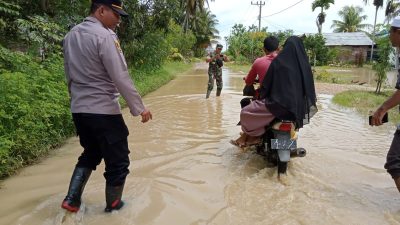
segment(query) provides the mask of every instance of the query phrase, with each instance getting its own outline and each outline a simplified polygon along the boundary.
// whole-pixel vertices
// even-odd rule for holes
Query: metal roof
[[[363,32],[350,32],[352,33],[346,32],[348,33],[324,33],[322,34],[323,36],[326,40],[326,46],[369,46],[373,43],[371,39]]]

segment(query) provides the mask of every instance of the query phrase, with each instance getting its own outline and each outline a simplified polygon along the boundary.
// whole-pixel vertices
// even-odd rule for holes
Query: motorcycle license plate
[[[274,149],[296,149],[297,147],[297,141],[294,139],[271,139],[271,148]]]

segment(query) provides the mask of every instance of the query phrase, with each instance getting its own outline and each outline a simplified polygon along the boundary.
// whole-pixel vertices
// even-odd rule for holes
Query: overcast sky
[[[293,30],[295,34],[306,33],[317,33],[318,31],[315,21],[320,9],[318,7],[313,13],[311,7],[313,0],[264,0],[265,4],[262,8],[261,19],[261,27],[268,27],[267,31],[274,32],[280,30],[285,30],[289,29]],[[219,22],[217,28],[220,32],[219,36],[223,39],[225,36],[229,36],[231,29],[234,24],[242,24],[247,27],[253,24],[258,27],[258,23],[259,6],[251,5],[251,1],[255,4],[258,0],[216,0],[213,2],[209,1],[209,6],[212,13],[216,15]],[[337,13],[345,6],[359,6],[364,8],[363,15],[367,15],[367,19],[364,23],[374,24],[375,8],[372,4],[373,0],[370,0],[368,5],[364,4],[363,0],[336,0],[334,5],[331,5],[329,9],[325,11],[327,15],[322,28],[322,33],[327,33],[332,32],[331,26],[333,20],[341,20]],[[385,18],[384,15],[385,5],[378,10],[377,23],[383,23]],[[221,43],[225,44],[225,40],[220,40]]]

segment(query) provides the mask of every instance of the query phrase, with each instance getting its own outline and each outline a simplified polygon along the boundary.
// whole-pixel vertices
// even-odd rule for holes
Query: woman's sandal
[[[243,146],[245,147],[249,147],[255,145],[260,145],[262,143],[262,139],[261,138],[257,138],[259,139],[256,139],[250,142],[246,141],[245,145]]]
[[[241,148],[246,147],[246,144],[240,143],[236,140],[230,140],[230,142],[231,144]]]

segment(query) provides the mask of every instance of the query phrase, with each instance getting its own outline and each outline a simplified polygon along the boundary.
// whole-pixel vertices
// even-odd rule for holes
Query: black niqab
[[[295,121],[297,129],[303,127],[303,124],[308,123],[310,118],[317,112],[316,101],[316,97],[313,76],[309,62],[301,39],[296,36],[291,36],[286,41],[282,50],[272,62],[267,72],[262,84],[260,93],[261,99],[266,99],[266,106],[273,115],[280,119]]]

